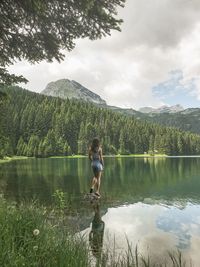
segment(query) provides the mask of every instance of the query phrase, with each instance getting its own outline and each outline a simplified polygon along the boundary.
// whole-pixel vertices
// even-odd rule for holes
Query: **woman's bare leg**
[[[91,188],[93,191],[94,189],[97,184],[97,178],[95,176],[92,178]]]
[[[100,190],[101,178],[101,172],[99,172],[97,176],[97,188],[96,193],[100,195],[100,191],[99,193]]]

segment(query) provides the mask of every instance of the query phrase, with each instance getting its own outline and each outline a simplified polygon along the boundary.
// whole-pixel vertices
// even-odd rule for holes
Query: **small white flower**
[[[38,246],[34,246],[33,249],[33,250],[37,251],[38,250]]]
[[[33,232],[34,237],[35,236],[39,235],[40,231],[37,229],[36,228]]]

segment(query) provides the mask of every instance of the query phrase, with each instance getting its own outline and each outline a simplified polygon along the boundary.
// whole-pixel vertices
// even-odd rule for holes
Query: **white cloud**
[[[165,263],[171,265],[171,260],[168,253],[171,252],[178,257],[177,250],[181,251],[183,257],[186,261],[188,267],[189,265],[190,259],[194,267],[200,265],[199,251],[200,241],[200,230],[199,225],[200,221],[199,210],[200,206],[187,203],[183,208],[177,208],[174,202],[174,206],[164,206],[160,204],[156,204],[151,202],[151,204],[145,204],[140,202],[113,208],[109,208],[106,214],[100,218],[104,221],[105,225],[103,240],[103,245],[107,253],[109,249],[115,247],[116,256],[122,255],[124,253],[128,251],[128,243],[134,251],[137,244],[139,255],[142,255],[146,257],[150,256],[153,263]],[[91,224],[90,227],[81,232],[87,240],[90,230],[91,232]]]
[[[200,64],[199,60],[200,48],[200,0],[128,0],[125,8],[120,10],[119,14],[124,20],[122,27],[122,32],[113,32],[112,36],[92,42],[88,40],[78,40],[76,48],[71,53],[66,53],[66,59],[60,64],[56,62],[50,63],[42,62],[36,65],[31,65],[25,62],[21,62],[11,67],[10,70],[22,74],[29,79],[29,83],[26,87],[31,90],[38,92],[45,88],[46,84],[51,81],[63,78],[73,79],[77,81],[98,94],[108,102],[108,104],[136,108],[143,106],[158,106],[162,104],[162,99],[156,98],[152,92],[152,87],[164,81],[166,81],[170,72],[177,69],[181,70],[183,74],[182,84],[188,85],[194,79],[195,86],[192,94],[200,99]]]
[[[151,47],[157,47],[159,46],[164,48],[175,47],[180,41],[183,37],[188,35],[188,34],[194,26],[199,20],[199,14],[200,2],[197,0],[161,0],[135,0],[133,1],[127,1],[127,10],[124,10],[124,18],[127,22],[123,27],[126,32],[128,37],[129,43],[140,44],[145,44]]]

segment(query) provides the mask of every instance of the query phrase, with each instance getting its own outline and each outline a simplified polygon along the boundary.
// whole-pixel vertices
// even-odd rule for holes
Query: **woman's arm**
[[[89,148],[88,155],[89,158],[92,162],[92,153],[91,148]]]
[[[102,152],[102,148],[99,149],[100,161],[103,166],[104,166],[104,162]]]

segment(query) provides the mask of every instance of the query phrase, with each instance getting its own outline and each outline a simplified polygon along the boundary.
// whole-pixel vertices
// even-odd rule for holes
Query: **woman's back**
[[[99,147],[95,147],[97,148],[91,149],[92,155],[92,160],[100,160],[100,153],[99,149],[100,151]]]

